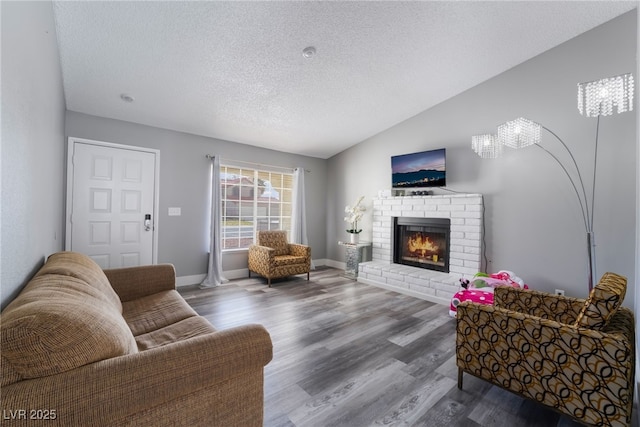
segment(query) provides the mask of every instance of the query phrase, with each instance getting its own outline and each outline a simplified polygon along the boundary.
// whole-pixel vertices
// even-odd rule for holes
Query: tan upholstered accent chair
[[[252,271],[266,278],[268,282],[269,287],[271,287],[271,279],[306,273],[309,281],[311,257],[311,250],[309,246],[298,244],[288,243],[286,233],[286,231],[276,230],[270,231],[257,231],[257,244],[249,246],[248,260],[249,277]]]
[[[464,301],[457,308],[456,360],[459,369],[458,386],[461,390],[464,371],[515,393],[548,406],[586,425],[611,426],[628,426],[631,422],[634,388],[635,351],[633,313],[628,309],[620,306],[624,298],[627,279],[614,273],[606,273],[586,300],[508,287],[495,288],[493,307]]]

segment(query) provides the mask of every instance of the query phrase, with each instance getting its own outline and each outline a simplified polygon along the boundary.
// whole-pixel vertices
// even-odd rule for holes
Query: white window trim
[[[261,165],[238,161],[226,161],[222,158],[221,165],[221,172],[230,168],[236,168],[245,171],[249,171],[253,172],[254,188],[258,189],[258,175],[262,172],[274,174],[287,175],[291,177],[292,186],[288,189],[293,193],[293,180],[294,170],[289,168],[275,166]],[[257,218],[258,204],[258,192],[254,190],[253,205],[253,218],[252,243],[255,243],[258,222]],[[224,241],[222,253],[246,252],[249,247],[224,248]],[[282,211],[280,208],[280,215],[276,218],[282,223],[283,218]],[[281,206],[288,203],[280,201]],[[275,218],[269,215],[267,219]],[[290,233],[292,229],[285,230]],[[219,185],[223,185],[222,179]],[[293,205],[290,201],[288,204]],[[225,217],[223,212],[223,219]]]

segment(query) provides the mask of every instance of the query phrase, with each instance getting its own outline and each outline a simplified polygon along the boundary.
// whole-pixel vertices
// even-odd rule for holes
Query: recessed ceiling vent
[[[316,51],[315,47],[311,46],[307,47],[303,50],[303,55],[305,58],[309,58],[313,57],[316,53]]]

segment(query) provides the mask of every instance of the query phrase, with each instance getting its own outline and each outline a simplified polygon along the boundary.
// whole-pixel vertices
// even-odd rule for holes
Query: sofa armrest
[[[574,324],[585,303],[584,299],[561,296],[538,291],[521,289],[508,286],[499,286],[494,289],[494,306],[547,319],[551,319],[564,324]]]
[[[93,426],[122,425],[130,417],[154,410],[170,402],[184,401],[200,391],[211,389],[209,404],[203,403],[200,410],[212,412],[219,410],[215,405],[216,390],[229,391],[229,387],[262,387],[263,367],[272,359],[272,343],[268,332],[260,325],[245,325],[240,327],[219,331],[134,354],[109,359],[56,375],[19,382],[3,388],[2,409],[6,411],[22,408],[55,409],[56,423],[47,425],[89,425]],[[250,384],[238,379],[252,372],[260,377],[260,384]],[[187,406],[185,410],[196,410]]]
[[[275,254],[275,249],[269,247],[257,245],[254,244],[249,246],[249,253],[252,253],[260,257],[264,257],[266,259],[272,258]]]
[[[617,336],[619,340],[624,340],[630,342],[635,348],[635,322],[633,312],[629,309],[621,306],[611,318],[608,323],[602,331],[608,335],[613,337]]]
[[[111,285],[120,298],[122,302],[128,301],[163,291],[176,289],[175,283],[176,273],[173,265],[169,264],[158,264],[133,267],[113,269],[108,269],[104,271]]]
[[[275,250],[269,247],[257,245],[254,244],[249,247],[248,254],[248,269],[264,276],[269,276],[273,264],[272,261],[275,254]]]
[[[288,245],[290,254],[296,256],[303,256],[309,258],[310,258],[311,254],[311,249],[309,246],[300,244],[291,243],[289,244]]]

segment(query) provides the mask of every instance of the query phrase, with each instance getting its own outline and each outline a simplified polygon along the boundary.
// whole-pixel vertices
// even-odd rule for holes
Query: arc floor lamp
[[[504,146],[516,149],[534,145],[540,148],[553,158],[562,169],[570,182],[580,205],[587,239],[588,269],[588,278],[589,292],[593,287],[596,275],[595,266],[595,248],[593,222],[597,165],[599,127],[600,117],[611,115],[615,112],[621,113],[633,110],[634,80],[631,73],[578,84],[578,109],[581,114],[587,117],[597,117],[593,167],[593,182],[591,188],[591,198],[588,197],[580,169],[570,149],[560,137],[545,126],[522,117],[509,121],[498,126],[497,134],[472,135],[472,148],[481,158],[496,158],[501,156]],[[547,131],[559,142],[569,155],[571,162],[568,169],[555,154],[540,145],[542,130]],[[575,172],[574,177],[569,171]]]

